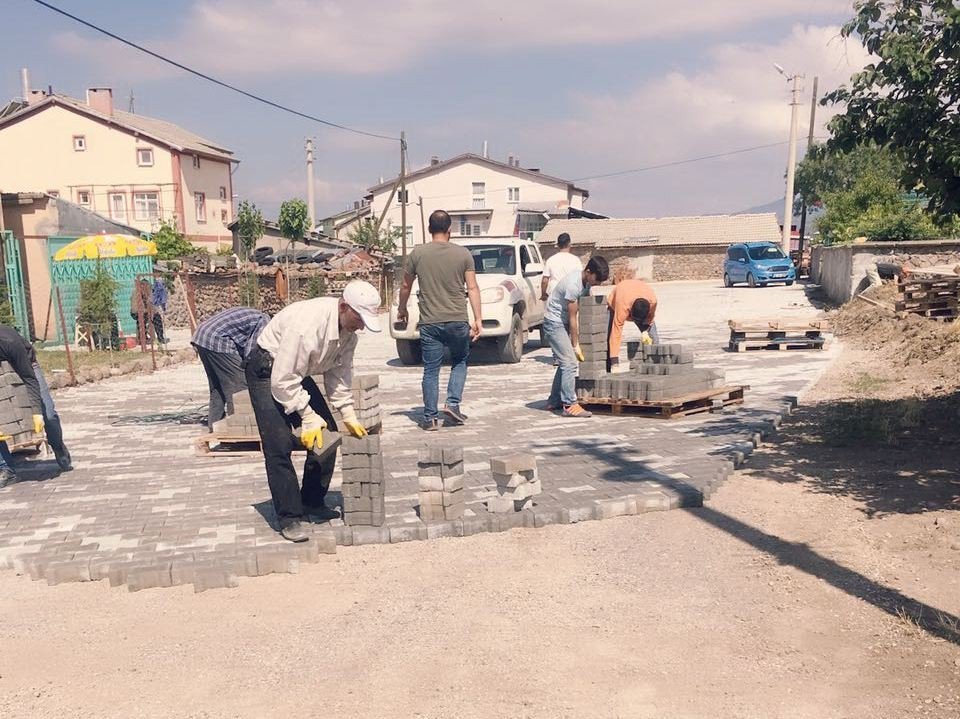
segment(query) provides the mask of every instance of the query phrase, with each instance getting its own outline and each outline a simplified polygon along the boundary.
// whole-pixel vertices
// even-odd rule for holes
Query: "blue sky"
[[[572,179],[786,140],[789,127],[788,85],[771,66],[775,62],[806,76],[800,132],[805,135],[812,77],[819,76],[821,91],[842,82],[866,62],[859,44],[838,39],[838,26],[852,14],[850,0],[729,0],[711,5],[698,0],[592,0],[489,0],[474,7],[450,0],[173,0],[146,13],[145,4],[111,0],[50,0],[67,11],[228,82],[334,122],[390,135],[406,130],[412,168],[466,151],[478,152],[486,139],[495,158],[516,154],[524,165]],[[369,186],[398,172],[398,144],[332,130],[269,108],[157,62],[27,0],[4,0],[5,42],[0,47],[0,99],[19,96],[19,67],[29,67],[33,85],[81,98],[87,86],[110,86],[123,109],[132,89],[137,112],[167,119],[231,148],[240,160],[234,190],[274,215],[282,199],[305,196],[304,140],[315,137],[318,215],[345,209]],[[734,212],[782,197],[785,145],[743,155],[581,183],[591,191],[588,208],[617,216],[653,216]]]

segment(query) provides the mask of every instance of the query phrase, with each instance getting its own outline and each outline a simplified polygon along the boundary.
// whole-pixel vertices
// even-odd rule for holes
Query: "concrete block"
[[[464,464],[462,459],[449,463],[444,463],[441,467],[441,476],[445,478],[451,478],[464,475]]]
[[[442,477],[442,464],[438,462],[418,462],[418,476],[423,477]]]
[[[443,506],[443,491],[423,491],[418,494],[418,500],[421,505]]]
[[[440,476],[420,475],[418,478],[418,486],[420,492],[441,492],[444,488],[444,481]]]
[[[448,492],[452,492],[464,489],[464,483],[465,475],[461,474],[446,477],[442,479],[442,490]]]
[[[445,491],[440,493],[442,504],[445,507],[464,503],[465,499],[465,492],[461,489],[459,490],[449,492]]]
[[[465,503],[461,501],[461,502],[450,505],[444,507],[444,516],[446,520],[454,520],[462,518],[465,512]]]
[[[356,511],[358,512],[344,512],[343,519],[344,523],[349,526],[354,527],[371,526],[373,522],[372,514],[370,511],[362,512]]]
[[[221,588],[235,588],[239,586],[239,582],[237,576],[223,569],[211,568],[207,568],[196,572],[193,583],[195,594],[212,589]]]
[[[471,516],[464,516],[461,521],[461,526],[463,537],[471,536],[481,533],[486,533],[492,531],[493,522],[495,521],[495,517],[485,513]]]
[[[361,374],[353,376],[351,385],[352,389],[367,390],[376,389],[379,385],[379,376],[375,374]]]
[[[442,505],[426,504],[420,504],[418,507],[418,512],[419,516],[422,521],[438,521],[446,519],[443,507]]]
[[[364,497],[344,497],[343,506],[345,512],[368,512],[372,511],[372,503],[370,497]]]
[[[432,539],[463,536],[463,530],[462,523],[457,520],[444,521],[430,522],[425,525],[426,531],[427,539]]]
[[[513,512],[515,511],[515,503],[513,499],[501,496],[491,498],[487,502],[487,508],[489,512],[498,514],[502,513]]]
[[[292,554],[285,549],[270,548],[256,551],[257,571],[259,576],[275,573],[287,573],[294,574],[299,572],[299,560],[291,555]]]
[[[90,568],[90,558],[86,559],[71,559],[64,561],[51,561],[46,567],[44,572],[48,585],[55,585],[68,582],[84,582],[92,580]]]
[[[370,435],[360,438],[353,437],[348,435],[343,438],[342,450],[345,455],[349,454],[358,455],[376,455],[381,453],[380,439],[380,435]]]
[[[536,458],[530,454],[516,454],[508,456],[490,459],[491,470],[494,474],[507,475],[527,471],[535,471],[537,467]]]
[[[389,528],[389,539],[390,543],[397,543],[411,541],[424,540],[428,538],[426,525],[419,523],[396,526]]]
[[[355,527],[353,531],[353,542],[355,546],[367,544],[385,544],[390,542],[390,530],[385,527]]]
[[[126,578],[126,583],[129,591],[134,592],[151,588],[164,587],[168,587],[172,586],[171,563],[162,563],[152,567],[142,567],[138,569],[133,569],[128,572]]]

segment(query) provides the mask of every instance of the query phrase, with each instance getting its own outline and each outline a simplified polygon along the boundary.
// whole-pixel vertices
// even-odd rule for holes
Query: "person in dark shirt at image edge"
[[[13,327],[0,325],[0,361],[7,361],[25,384],[32,405],[34,430],[38,434],[46,431],[47,439],[62,471],[70,471],[72,467],[70,454],[63,440],[61,423],[43,373],[37,361],[34,347]],[[12,458],[5,440],[0,445],[0,488],[17,482],[18,478],[11,466]]]

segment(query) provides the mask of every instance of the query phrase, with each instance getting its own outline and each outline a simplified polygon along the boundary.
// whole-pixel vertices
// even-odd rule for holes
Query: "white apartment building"
[[[536,169],[519,167],[519,161],[511,157],[505,163],[476,154],[466,153],[447,160],[433,159],[429,165],[406,175],[407,212],[406,231],[408,248],[430,240],[426,228],[430,214],[437,209],[447,210],[453,221],[451,230],[454,237],[490,236],[495,237],[520,236],[533,239],[551,217],[568,217],[570,210],[583,210],[584,201],[590,196],[587,190],[576,186],[570,181],[547,175]],[[369,204],[369,217],[379,218],[389,200],[383,226],[401,227],[402,201],[399,191],[390,199],[396,179],[369,188],[365,202]],[[351,224],[338,227],[338,236],[345,240]]]

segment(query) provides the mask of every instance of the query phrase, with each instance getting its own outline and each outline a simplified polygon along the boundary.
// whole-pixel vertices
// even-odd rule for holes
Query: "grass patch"
[[[827,444],[840,447],[863,446],[898,446],[906,440],[914,429],[921,425],[924,404],[916,399],[906,399],[894,401],[871,400],[866,399],[832,404],[827,407],[821,428],[822,437]]]
[[[84,348],[76,351],[71,351],[71,357],[75,371],[87,368],[98,367],[114,367],[132,361],[145,358],[149,360],[149,353],[145,354],[141,353],[139,349],[124,351],[95,351],[91,352]],[[67,371],[66,351],[60,350],[40,350],[36,353],[39,364],[45,372],[62,371]]]
[[[867,372],[863,372],[855,380],[850,383],[851,388],[859,394],[869,395],[875,393],[888,384],[890,380],[872,375]]]

